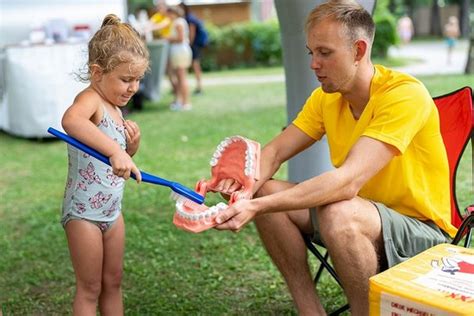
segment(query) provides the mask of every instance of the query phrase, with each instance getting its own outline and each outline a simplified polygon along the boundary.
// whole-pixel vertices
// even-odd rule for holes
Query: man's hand
[[[111,155],[109,158],[113,171],[115,175],[123,178],[126,180],[130,178],[131,173],[135,174],[137,183],[141,183],[141,174],[139,170],[131,158],[126,152],[122,150],[118,150],[118,151]]]
[[[246,224],[254,219],[257,213],[257,210],[253,202],[255,200],[249,200],[243,199],[237,201],[226,209],[218,214],[215,221],[219,224],[214,229],[223,230],[230,230],[234,232],[239,232]]]
[[[132,156],[137,152],[140,142],[140,136],[141,138],[140,130],[138,126],[134,121],[128,120],[124,120],[125,134],[126,138],[127,146],[126,150],[129,155]]]

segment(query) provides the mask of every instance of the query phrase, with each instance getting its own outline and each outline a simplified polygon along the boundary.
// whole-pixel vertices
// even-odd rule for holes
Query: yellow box
[[[416,315],[428,316],[437,315],[474,315],[474,250],[449,244],[441,244],[427,250],[408,260],[370,278],[369,282],[370,286],[369,296],[370,310],[370,315],[411,316]]]

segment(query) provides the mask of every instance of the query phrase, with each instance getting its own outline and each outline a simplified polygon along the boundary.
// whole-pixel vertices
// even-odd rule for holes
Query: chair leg
[[[474,226],[470,226],[468,230],[465,238],[464,247],[467,248],[470,246],[471,242],[472,235],[474,228]]]
[[[317,258],[320,262],[323,267],[327,269],[327,270],[333,277],[342,288],[342,284],[340,280],[332,266],[328,263],[324,256],[319,252],[312,242],[309,237],[305,236],[304,235],[304,240],[307,247]]]
[[[350,309],[349,304],[345,304],[345,305],[337,309],[337,310],[330,313],[329,312],[329,316],[335,316],[339,315],[344,312]]]
[[[457,233],[452,242],[452,244],[457,245],[461,240],[464,236],[466,234],[465,242],[464,243],[464,247],[468,247],[470,244],[472,236],[472,232],[474,229],[474,212],[472,212],[464,219],[460,227],[459,228]]]
[[[317,272],[314,279],[314,283],[316,283],[318,282],[321,275],[323,271],[324,267],[323,263],[322,265],[321,263]],[[328,251],[326,251],[324,255],[324,260],[327,262],[329,255]]]
[[[325,268],[342,288],[342,285],[340,280],[332,266],[328,262],[329,255],[327,251],[325,252],[324,257],[321,253],[315,246],[309,237],[305,235],[302,236],[307,247],[314,256],[319,260],[320,264],[319,268],[314,279],[314,283],[317,284],[324,268]],[[345,311],[351,309],[348,303],[335,310],[328,315],[335,316],[339,315]]]

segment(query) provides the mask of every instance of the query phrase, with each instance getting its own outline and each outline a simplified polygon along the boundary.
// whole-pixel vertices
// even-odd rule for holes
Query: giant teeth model
[[[210,191],[219,191],[214,188],[220,181],[226,179],[233,179],[241,184],[240,190],[232,193],[229,201],[229,205],[240,199],[251,199],[253,194],[253,188],[255,181],[259,179],[260,175],[260,144],[241,136],[234,136],[226,138],[219,144],[210,161],[211,169],[211,180],[200,180],[196,185],[196,192],[204,196]],[[217,225],[215,218],[219,212],[226,209],[228,205],[222,202],[210,207],[204,205],[178,199],[176,203],[176,211],[172,222],[179,228],[188,231],[196,233],[204,231]]]

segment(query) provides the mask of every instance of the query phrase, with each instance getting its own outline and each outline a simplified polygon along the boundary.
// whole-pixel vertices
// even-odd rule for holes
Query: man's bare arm
[[[396,148],[380,141],[367,137],[361,137],[351,150],[343,165],[337,168],[303,182],[287,190],[252,200],[246,200],[238,201],[221,214],[216,219],[220,224],[216,229],[228,229],[237,231],[256,216],[266,213],[302,209],[349,199],[356,196],[364,184],[382,169],[399,152]]]
[[[254,189],[254,193],[269,179],[277,172],[281,165],[283,163],[293,156],[312,145],[316,141],[308,136],[294,125],[290,125],[263,148],[260,157],[260,179],[255,184]],[[234,179],[224,179],[214,189],[219,192],[229,194],[241,188],[241,184]]]
[[[307,135],[294,125],[290,124],[286,129],[263,148],[260,161],[260,180],[255,183],[254,192],[258,191],[261,186],[277,172],[281,165],[289,159],[307,148],[313,144],[316,141]]]

